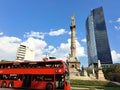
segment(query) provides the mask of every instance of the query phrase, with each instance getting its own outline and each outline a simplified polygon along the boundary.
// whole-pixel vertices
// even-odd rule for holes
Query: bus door
[[[64,90],[64,75],[58,75],[60,74],[56,75],[56,90]]]
[[[22,87],[25,88],[30,88],[31,86],[31,76],[33,76],[29,74],[25,74],[24,76],[23,74],[23,82]]]

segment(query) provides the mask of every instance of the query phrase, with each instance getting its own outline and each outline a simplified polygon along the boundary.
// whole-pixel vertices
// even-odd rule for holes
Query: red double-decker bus
[[[1,62],[0,65],[0,87],[3,88],[22,88],[31,89],[48,90],[70,90],[69,72],[67,65],[64,61],[60,60],[46,60],[48,61],[26,62]]]

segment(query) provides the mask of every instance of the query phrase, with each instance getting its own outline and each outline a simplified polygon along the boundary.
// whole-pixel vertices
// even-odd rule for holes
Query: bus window
[[[22,80],[22,75],[12,74],[2,74],[4,75],[0,75],[0,80]]]
[[[0,65],[0,68],[3,68],[3,65]]]

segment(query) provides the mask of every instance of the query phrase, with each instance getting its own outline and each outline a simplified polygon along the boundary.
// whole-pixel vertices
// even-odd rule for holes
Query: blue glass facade
[[[96,64],[97,64],[98,60],[100,60],[102,64],[112,64],[112,60],[110,50],[108,39],[106,27],[105,22],[103,11],[103,8],[101,7],[97,8],[92,10],[90,15],[88,17],[86,21],[86,30],[87,36],[86,34],[87,38],[87,42],[88,56],[88,61],[89,65]]]

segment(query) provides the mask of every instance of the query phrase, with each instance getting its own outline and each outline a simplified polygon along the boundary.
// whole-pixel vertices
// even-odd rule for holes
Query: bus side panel
[[[71,88],[70,83],[68,83],[66,89],[66,90],[70,90],[70,86]]]
[[[1,86],[2,80],[0,80],[0,88]]]
[[[49,82],[39,81],[32,81],[31,86],[32,89],[46,89],[46,87],[47,83],[51,83],[53,86],[54,89],[54,83],[53,82]]]
[[[70,90],[70,86],[71,88],[70,83],[65,83],[64,86],[64,90]]]
[[[22,86],[22,81],[18,80],[16,81],[14,81],[14,88],[21,88]]]
[[[31,88],[38,89],[44,89],[46,84],[45,82],[33,81],[32,80],[31,87]]]

